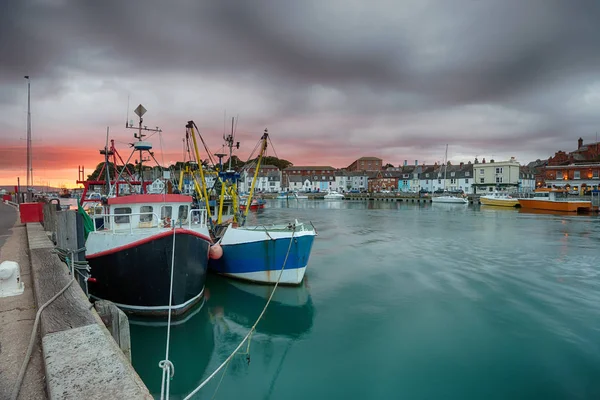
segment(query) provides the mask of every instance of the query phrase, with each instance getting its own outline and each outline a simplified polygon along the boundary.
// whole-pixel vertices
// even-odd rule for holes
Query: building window
[[[451,177],[455,176],[455,172],[451,172]]]
[[[562,178],[562,175],[557,173],[556,175],[556,179],[558,180],[562,180],[563,176]]]
[[[115,208],[113,213],[117,216],[114,217],[114,222],[117,224],[125,223],[129,223],[130,222],[129,217],[129,215],[123,216],[118,216],[116,215],[123,214],[131,214],[132,212],[131,208],[129,207],[123,207],[119,208]]]
[[[428,179],[430,174],[428,172],[427,174],[426,172],[426,176]]]
[[[469,184],[469,180],[467,177],[465,180],[465,184]]]
[[[485,174],[485,170],[484,169],[480,169],[480,175],[484,175]]]
[[[593,179],[598,179],[599,177],[599,172],[598,170],[594,170],[593,173]]]
[[[441,184],[441,179],[438,179],[438,184]]]
[[[456,184],[456,178],[455,180],[454,178],[450,180],[451,185],[452,184]]]
[[[429,180],[425,180],[427,181],[424,183],[429,184]]]
[[[503,168],[501,167],[496,167],[496,174],[502,174],[503,172]]]
[[[151,222],[153,219],[153,207],[151,206],[141,206],[140,209],[140,222]],[[143,214],[146,213],[148,214]]]
[[[468,171],[466,171],[465,174],[465,176],[468,176],[466,177],[470,176],[470,172]]]
[[[483,184],[485,179],[486,178],[480,178],[480,183]]]
[[[574,179],[580,179],[580,171],[574,171]]]
[[[496,183],[502,183],[502,176],[497,176],[496,179]]]

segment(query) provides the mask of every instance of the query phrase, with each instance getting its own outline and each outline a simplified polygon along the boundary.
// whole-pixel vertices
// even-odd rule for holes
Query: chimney
[[[484,164],[486,163],[485,158],[482,159],[482,160],[483,165]]]
[[[460,162],[460,167],[461,169],[464,165],[464,162]]]
[[[415,160],[415,166],[418,166],[418,160]]]
[[[578,140],[578,149],[580,149],[583,145],[583,139],[580,137]]]
[[[404,160],[404,162],[403,166],[407,166],[407,160]]]

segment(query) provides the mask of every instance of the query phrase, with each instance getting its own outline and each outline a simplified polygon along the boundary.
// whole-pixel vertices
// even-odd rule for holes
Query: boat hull
[[[88,281],[88,291],[93,298],[111,301],[127,313],[159,316],[168,314],[172,256],[173,246],[173,230],[167,230],[146,237],[140,240],[138,235],[132,239],[131,235],[123,234],[101,237],[110,233],[91,232],[86,243],[91,248],[101,248],[98,242],[109,240],[114,244],[111,248],[86,255],[91,271],[91,275],[96,281]],[[175,315],[183,314],[202,299],[208,264],[208,254],[211,242],[207,236],[185,229],[176,229],[175,238],[175,254],[173,276],[172,310]],[[124,243],[115,247],[114,243]]]
[[[558,201],[535,199],[519,199],[519,203],[522,208],[550,211],[573,212],[589,212],[592,208],[591,202],[587,201]]]
[[[440,196],[436,197],[433,197],[432,200],[433,203],[442,203],[461,204],[468,204],[468,200],[464,198],[452,196]]]
[[[496,206],[507,207],[515,207],[519,206],[519,200],[517,199],[507,199],[491,198],[481,197],[479,200],[482,205]]]
[[[210,259],[208,268],[217,273],[239,279],[266,284],[274,284],[279,280],[280,284],[297,285],[301,283],[304,277],[315,235],[314,231],[305,231],[295,232],[292,239],[292,231],[286,232],[266,232],[262,230],[249,230],[229,227],[225,233],[221,242],[221,246],[223,250],[223,255],[219,260]],[[286,259],[289,248],[289,255]],[[290,239],[292,243],[290,248]]]

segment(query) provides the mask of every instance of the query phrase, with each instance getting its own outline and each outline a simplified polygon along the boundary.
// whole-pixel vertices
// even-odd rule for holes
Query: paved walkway
[[[25,225],[20,223],[17,219],[17,212],[13,207],[0,203],[0,262],[7,260],[19,262],[21,272],[21,278],[25,285],[25,293],[16,296],[0,298],[0,399],[9,399],[29,342],[36,311],[33,295]],[[38,334],[38,342],[34,348],[20,393],[19,399],[47,399],[45,384],[45,378],[41,348]]]

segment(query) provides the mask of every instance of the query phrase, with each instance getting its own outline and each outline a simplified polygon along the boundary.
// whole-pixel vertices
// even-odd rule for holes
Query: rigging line
[[[225,366],[226,366],[233,357],[239,350],[252,334],[261,320],[267,309],[280,282],[286,264],[289,256],[294,239],[296,227],[294,226],[290,240],[289,246],[278,278],[268,299],[261,313],[245,337],[236,348],[224,362],[194,390],[183,399],[188,400],[198,392],[203,387],[214,378],[215,375]]]
[[[161,400],[165,400],[165,392],[166,394],[166,399],[169,399],[170,380],[174,375],[175,371],[174,366],[169,359],[170,330],[171,326],[172,305],[173,287],[174,264],[175,256],[176,226],[173,221],[173,240],[171,266],[170,284],[168,316],[167,335],[165,355],[165,359],[159,362],[159,367],[163,369],[161,388]],[[166,387],[164,386],[166,381]]]
[[[108,196],[112,195],[113,191],[114,188],[119,185],[119,183],[121,175],[126,168],[127,168],[127,164],[128,164],[131,158],[135,152],[136,151],[135,148],[134,149],[127,160],[124,164],[124,166],[121,170],[115,181],[115,186],[111,187],[111,191]]]
[[[270,144],[274,154],[276,158],[279,158],[276,151],[274,146],[271,140],[270,134],[268,137],[269,141]]]
[[[211,162],[213,166],[213,167],[217,165],[212,157],[212,155],[207,146],[201,134],[200,135],[200,131],[195,122],[192,121],[200,139],[208,156],[208,158]]]

